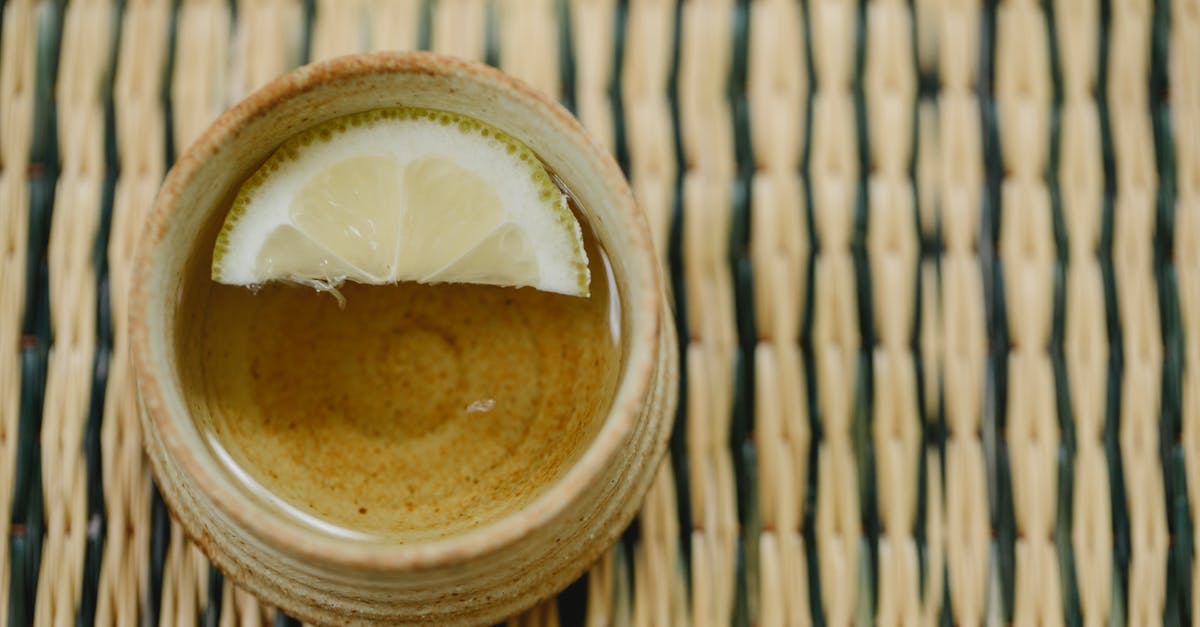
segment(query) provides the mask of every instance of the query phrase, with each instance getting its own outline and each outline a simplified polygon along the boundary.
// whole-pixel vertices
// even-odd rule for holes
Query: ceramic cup
[[[611,545],[634,516],[664,454],[672,423],[678,386],[675,333],[647,224],[615,162],[562,107],[516,80],[487,67],[429,53],[384,53],[351,56],[303,67],[270,83],[222,115],[179,159],[164,182],[141,238],[131,296],[132,347],[141,399],[144,444],[161,493],[177,522],[224,573],[251,593],[301,619],[321,623],[400,623],[475,624],[499,621],[559,592]],[[186,358],[179,335],[196,313],[183,293],[187,275],[205,263],[232,192],[288,137],[331,118],[383,107],[419,107],[452,111],[481,119],[526,142],[578,197],[586,220],[610,258],[621,304],[622,364],[610,409],[567,467],[528,502],[476,528],[426,541],[395,543],[323,533],[280,514],[250,492],[215,455],[200,431],[211,405],[185,394],[181,364]]]

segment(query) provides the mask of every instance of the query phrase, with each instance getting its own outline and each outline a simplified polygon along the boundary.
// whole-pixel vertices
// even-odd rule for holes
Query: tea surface
[[[536,291],[464,284],[367,286],[346,282],[341,288],[347,304],[343,310],[332,296],[294,285],[270,284],[259,290],[216,284],[198,272],[186,280],[181,307],[192,312],[178,332],[184,386],[209,446],[246,488],[288,516],[332,534],[410,543],[461,533],[529,503],[582,453],[607,413],[620,370],[619,303],[606,258],[583,223],[592,276],[590,299]]]

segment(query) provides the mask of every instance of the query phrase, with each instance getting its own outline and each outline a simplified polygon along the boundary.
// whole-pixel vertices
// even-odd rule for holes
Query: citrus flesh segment
[[[531,149],[502,131],[466,116],[424,109],[382,109],[331,120],[288,140],[246,181],[236,195],[214,247],[212,278],[223,283],[252,286],[275,280],[335,286],[346,280],[370,284],[385,284],[399,281],[472,283],[533,288],[577,296],[587,296],[590,279],[581,228],[562,191]]]
[[[420,280],[426,280],[467,253],[485,239],[503,223],[503,205],[498,195],[479,177],[445,159],[427,158],[410,163],[404,171],[405,202],[407,209],[400,232],[400,244],[397,265],[405,268]]]
[[[396,165],[393,158],[385,156],[361,156],[341,161],[323,170],[303,187],[294,197],[288,213],[292,225],[319,246],[339,257],[347,264],[371,275],[372,282],[385,281],[393,274],[397,246],[396,235],[400,217],[396,205],[400,188],[394,175]]]

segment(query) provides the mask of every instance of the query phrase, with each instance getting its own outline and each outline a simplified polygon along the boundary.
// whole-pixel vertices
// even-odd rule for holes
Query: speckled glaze
[[[616,539],[637,511],[667,446],[677,395],[676,340],[649,231],[616,164],[561,106],[493,69],[429,53],[386,53],[345,57],[301,68],[272,82],[223,115],[175,164],[160,192],[141,238],[131,296],[132,348],[141,398],[145,448],[165,501],[180,524],[222,571],[254,594],[306,621],[331,624],[409,623],[478,624],[494,622],[529,607],[567,586]],[[181,390],[175,338],[183,312],[179,306],[182,280],[199,234],[211,228],[235,187],[285,139],[327,119],[376,108],[400,106],[444,109],[480,118],[527,142],[579,198],[589,223],[609,255],[621,294],[624,365],[609,415],[591,444],[563,476],[522,509],[473,531],[423,543],[386,545],[317,534],[267,510],[238,487],[204,443]]]

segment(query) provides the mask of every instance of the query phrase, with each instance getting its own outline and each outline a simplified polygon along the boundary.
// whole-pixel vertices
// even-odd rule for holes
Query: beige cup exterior
[[[611,545],[634,516],[663,457],[671,429],[678,387],[676,338],[648,228],[617,165],[560,106],[496,70],[428,53],[387,53],[346,57],[302,68],[275,81],[224,114],[176,163],[163,185],[141,239],[131,297],[132,346],[141,398],[145,447],[162,495],[179,524],[221,570],[250,592],[300,618],[321,624],[394,623],[477,624],[500,620],[560,591]],[[609,254],[622,300],[624,361],[618,389],[606,421],[577,462],[527,507],[468,533],[421,544],[397,545],[372,544],[318,534],[270,513],[236,484],[207,448],[182,395],[174,340],[183,272],[197,235],[236,186],[286,138],[324,120],[369,109],[400,106],[442,109],[478,117],[527,142],[579,197],[589,223]]]

